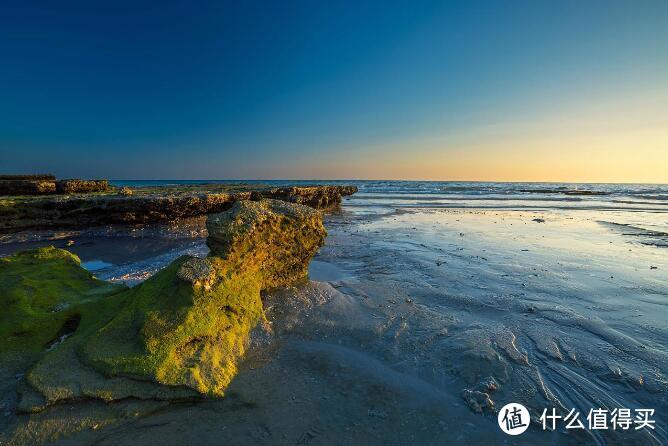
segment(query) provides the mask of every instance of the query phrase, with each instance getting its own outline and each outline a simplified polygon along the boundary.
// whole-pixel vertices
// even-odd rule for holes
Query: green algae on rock
[[[25,251],[0,259],[0,285],[3,310],[0,314],[0,357],[5,365],[18,366],[26,361],[33,361],[41,356],[58,342],[73,333],[82,324],[87,325],[89,316],[101,312],[97,307],[104,307],[112,300],[108,298],[125,290],[125,286],[107,283],[94,278],[90,273],[81,267],[78,257],[66,251],[51,247]]]
[[[204,259],[182,258],[128,293],[128,303],[110,323],[90,338],[82,350],[84,359],[106,375],[120,375],[149,380],[168,385],[190,387],[204,394],[221,395],[237,371],[236,362],[244,354],[250,331],[257,325],[263,315],[260,291],[278,286],[284,286],[306,277],[309,261],[323,242],[326,234],[320,213],[308,207],[272,200],[236,202],[230,211],[208,217],[209,236],[207,242],[211,248],[211,257]]]
[[[39,411],[59,401],[92,398],[113,401],[130,397],[159,400],[188,398],[199,395],[221,396],[237,372],[237,362],[245,353],[251,331],[264,316],[260,291],[274,287],[288,285],[306,277],[309,261],[323,243],[326,233],[319,212],[301,205],[270,200],[236,202],[230,210],[222,214],[210,216],[208,223],[211,255],[206,258],[182,257],[137,287],[129,289],[97,280],[79,266],[78,259],[66,251],[53,248],[21,253],[3,261],[9,264],[23,258],[23,270],[0,269],[0,282],[23,289],[29,289],[20,280],[25,277],[33,288],[43,289],[41,300],[31,299],[34,295],[24,290],[23,300],[37,303],[46,313],[34,321],[47,321],[44,333],[29,343],[35,355],[25,360],[33,364],[26,376],[27,387],[19,407],[25,411]],[[4,320],[2,329],[9,333],[21,332],[22,328]],[[64,326],[69,331],[59,344],[54,343]],[[16,296],[16,292],[4,296]]]
[[[0,294],[5,311],[0,315],[0,360],[9,374],[22,372],[28,368],[19,409],[28,412],[38,411],[57,401],[91,397],[107,400],[128,397],[163,399],[173,397],[174,391],[162,389],[154,384],[136,382],[123,378],[107,378],[81,363],[77,351],[82,342],[112,319],[126,302],[127,286],[108,283],[97,279],[80,266],[79,258],[67,251],[50,247],[18,253],[0,260],[0,285],[4,291]]]
[[[92,335],[82,348],[82,359],[107,376],[125,376],[172,386],[187,386],[204,394],[221,395],[236,373],[236,362],[244,353],[248,334],[261,318],[262,312],[259,282],[255,274],[237,271],[218,259],[210,259],[215,278],[210,286],[203,286],[197,281],[190,282],[179,278],[179,270],[188,260],[185,256],[129,292],[128,303],[103,329]]]

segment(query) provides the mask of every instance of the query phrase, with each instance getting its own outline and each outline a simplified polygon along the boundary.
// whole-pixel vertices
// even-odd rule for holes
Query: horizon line
[[[519,184],[523,183],[534,184],[592,184],[609,185],[618,184],[641,185],[668,185],[668,182],[647,182],[625,181],[557,181],[543,180],[539,181],[531,180],[530,181],[516,180],[507,181],[501,180],[441,180],[419,179],[387,179],[359,178],[259,178],[221,178],[217,179],[211,178],[190,178],[186,179],[178,178],[143,179],[137,178],[125,179],[113,178],[109,178],[108,181],[209,181],[320,181],[364,181],[369,182],[373,181],[400,182],[428,182],[471,183],[504,183]]]

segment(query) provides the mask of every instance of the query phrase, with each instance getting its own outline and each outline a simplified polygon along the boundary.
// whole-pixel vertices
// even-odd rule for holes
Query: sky
[[[414,179],[466,181],[668,182],[668,1],[559,1],[264,1],[54,1],[10,0],[3,3],[0,19],[0,173],[49,172],[61,177],[128,179]]]

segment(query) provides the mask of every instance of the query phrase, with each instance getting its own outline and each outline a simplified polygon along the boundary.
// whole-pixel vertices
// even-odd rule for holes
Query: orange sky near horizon
[[[527,106],[520,121],[510,110],[505,121],[498,115],[462,130],[446,131],[439,137],[410,138],[400,141],[378,141],[345,148],[337,147],[328,158],[321,152],[311,159],[309,155],[284,169],[284,178],[296,178],[305,171],[315,178],[382,179],[476,181],[626,183],[655,183],[668,184],[668,89],[631,94],[586,98],[592,101],[545,112],[545,103],[539,103],[534,110]]]

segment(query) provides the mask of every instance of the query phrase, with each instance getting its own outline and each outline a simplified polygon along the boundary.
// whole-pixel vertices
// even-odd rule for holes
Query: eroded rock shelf
[[[357,186],[322,186],[278,187],[239,185],[200,185],[196,186],[181,186],[174,188],[159,188],[113,189],[107,192],[40,196],[13,196],[0,198],[0,232],[15,232],[28,229],[69,228],[114,224],[138,224],[158,222],[222,212],[231,208],[235,201],[273,199],[301,204],[320,209],[335,207],[341,203],[342,197],[357,192]]]

